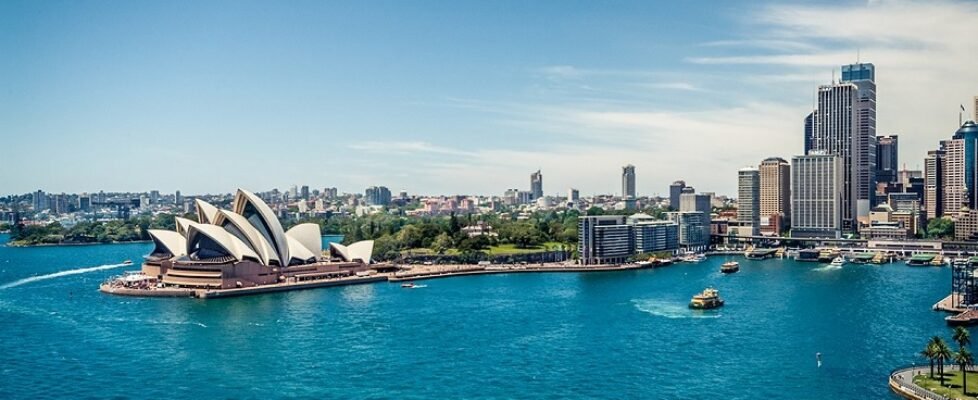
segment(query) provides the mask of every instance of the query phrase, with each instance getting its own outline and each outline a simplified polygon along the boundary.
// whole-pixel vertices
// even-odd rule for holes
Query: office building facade
[[[811,154],[792,157],[791,174],[792,198],[791,203],[792,237],[812,237],[835,238],[841,237],[843,212],[842,208],[844,192],[843,164],[841,157],[829,154]]]
[[[539,170],[530,175],[531,200],[534,200],[543,197],[543,179],[542,174],[540,170]]]
[[[738,205],[737,216],[740,226],[738,234],[741,236],[754,236],[759,235],[760,221],[760,174],[757,168],[749,167],[738,170],[738,196],[737,203]]]
[[[684,188],[686,187],[685,181],[681,180],[677,180],[670,185],[669,192],[670,206],[668,207],[672,210],[679,210],[680,205],[680,197]]]
[[[776,235],[786,230],[790,223],[788,217],[790,213],[790,164],[781,157],[771,157],[762,161],[759,167],[760,181],[760,234]]]
[[[635,167],[630,164],[622,167],[622,199],[636,199],[636,184]]]

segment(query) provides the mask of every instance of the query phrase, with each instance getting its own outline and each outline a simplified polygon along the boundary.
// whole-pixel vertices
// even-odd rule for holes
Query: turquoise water
[[[889,370],[909,363],[928,336],[948,333],[941,315],[928,308],[945,294],[950,282],[948,268],[911,268],[899,263],[883,267],[848,265],[839,270],[781,260],[741,261],[742,272],[725,277],[716,271],[725,258],[652,270],[614,273],[497,275],[429,280],[422,289],[409,290],[385,283],[216,300],[123,298],[100,294],[95,287],[105,278],[126,269],[113,266],[125,258],[136,260],[151,249],[148,244],[0,249],[0,398],[161,398],[524,398],[545,399],[570,398],[733,399],[764,398],[826,399],[831,398],[894,398],[885,387]],[[728,305],[718,312],[694,312],[685,308],[689,297],[710,284],[719,288]],[[815,352],[822,352],[824,365],[816,368]]]

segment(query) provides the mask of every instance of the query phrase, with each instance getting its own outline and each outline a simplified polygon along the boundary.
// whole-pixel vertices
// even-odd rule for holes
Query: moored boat
[[[722,273],[734,273],[739,271],[739,263],[734,261],[733,261],[722,264],[720,271]]]
[[[689,308],[694,309],[711,309],[718,308],[724,305],[724,300],[720,298],[717,290],[711,287],[712,288],[707,288],[701,293],[693,296],[689,304]]]

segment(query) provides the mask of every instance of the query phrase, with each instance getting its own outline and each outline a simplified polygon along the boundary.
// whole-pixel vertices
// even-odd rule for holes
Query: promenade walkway
[[[898,369],[890,373],[889,384],[892,391],[905,398],[915,400],[950,400],[946,397],[929,391],[913,383],[913,377],[917,375],[924,375],[929,373],[929,365]],[[952,365],[945,365],[945,371],[952,371],[958,368]]]

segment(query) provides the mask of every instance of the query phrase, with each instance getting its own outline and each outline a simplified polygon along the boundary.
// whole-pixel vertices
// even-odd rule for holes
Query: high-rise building
[[[944,192],[944,175],[946,167],[946,142],[942,141],[939,149],[928,151],[925,161],[924,192],[924,204],[927,219],[939,218],[944,215],[944,207],[945,203]]]
[[[78,198],[78,210],[85,212],[91,211],[91,197],[86,193],[82,193]]]
[[[175,190],[174,203],[177,205],[181,205],[183,201],[183,199],[180,191],[178,189],[176,192]]]
[[[670,197],[670,209],[675,210],[679,210],[680,198],[682,191],[686,186],[685,182],[682,180],[677,180],[671,184],[669,189]]]
[[[575,202],[579,201],[580,197],[579,192],[577,189],[573,188],[569,188],[568,191],[568,201],[571,202]]]
[[[804,122],[804,154],[808,154],[812,150],[813,146],[814,126],[814,120],[815,112],[813,111],[806,116]]]
[[[792,189],[791,208],[792,237],[822,237],[837,238],[841,236],[843,211],[842,206],[844,188],[843,165],[841,157],[829,154],[811,154],[793,157],[791,168],[791,185]]]
[[[978,168],[976,154],[978,150],[978,125],[973,121],[967,121],[956,131],[951,140],[946,141],[946,167],[944,177],[944,193],[945,201],[944,210],[945,214],[955,214],[963,205],[973,209],[978,209],[978,183]]]
[[[364,200],[368,205],[385,206],[389,205],[391,201],[391,194],[389,188],[382,186],[374,186],[366,189]]]
[[[899,169],[898,156],[898,135],[890,135],[888,136],[877,136],[877,163],[877,182],[881,182],[892,183],[896,181],[896,174]]]
[[[874,200],[876,185],[876,96],[875,69],[873,64],[864,63],[842,66],[843,79],[837,83],[819,86],[817,93],[818,106],[813,119],[812,147],[808,154],[815,152],[840,156],[843,167],[843,184],[842,215],[843,231],[854,232],[858,229],[858,221],[863,218],[867,223],[870,208]]]
[[[760,174],[757,168],[749,167],[738,170],[738,204],[737,217],[741,227],[739,232],[741,236],[755,236],[759,234],[760,222]]]
[[[787,229],[790,212],[790,164],[781,157],[771,157],[762,161],[759,167],[760,181],[760,234],[779,234]]]
[[[150,204],[156,205],[160,203],[160,192],[157,190],[151,190],[149,194],[149,200]]]
[[[974,116],[973,121],[978,121],[978,96],[975,96],[974,99],[974,109],[973,107]]]
[[[625,224],[625,216],[581,216],[579,220],[579,244],[578,248],[580,263],[585,265],[598,264],[617,264],[624,263],[633,252],[631,233],[631,227]]]
[[[310,189],[308,185],[302,185],[300,191],[300,195],[299,193],[300,198],[304,200],[308,200],[310,197]]]
[[[622,178],[622,198],[627,199],[636,199],[636,186],[635,167],[630,164],[623,167]]]
[[[692,247],[703,246],[709,244],[712,206],[711,201],[711,196],[707,194],[696,194],[693,187],[685,187],[680,196],[680,214],[693,213],[698,213],[697,216],[687,216],[679,215],[673,219],[680,227],[681,244]],[[700,232],[694,232],[698,228]],[[683,221],[686,221],[685,226]]]
[[[543,179],[542,174],[540,170],[539,170],[531,174],[530,181],[530,191],[532,196],[531,200],[534,200],[543,197]]]
[[[33,208],[34,212],[39,212],[48,209],[48,203],[47,194],[41,190],[37,190],[33,195]]]

